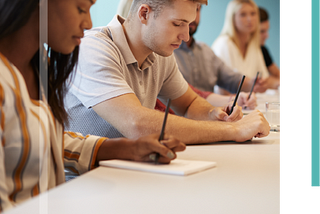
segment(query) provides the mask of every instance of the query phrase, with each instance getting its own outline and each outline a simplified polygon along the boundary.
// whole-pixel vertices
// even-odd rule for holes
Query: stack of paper
[[[115,160],[101,161],[98,163],[102,166],[112,167],[117,168],[135,170],[148,172],[168,174],[177,175],[187,175],[202,171],[216,166],[216,162],[203,161],[187,160],[175,159],[169,164],[158,164],[142,162],[127,161],[121,160]]]

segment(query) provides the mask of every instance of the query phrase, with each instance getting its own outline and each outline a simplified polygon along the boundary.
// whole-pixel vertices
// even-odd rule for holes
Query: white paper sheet
[[[212,168],[216,166],[216,162],[190,160],[188,160],[175,159],[169,164],[159,164],[140,162],[117,160],[99,161],[100,166],[104,166],[124,169],[135,170],[149,172],[166,174],[179,175],[187,175],[202,171],[206,169]]]

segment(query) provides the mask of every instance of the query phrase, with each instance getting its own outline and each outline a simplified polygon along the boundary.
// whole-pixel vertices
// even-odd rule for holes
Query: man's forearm
[[[217,121],[210,121],[196,120],[190,119],[175,115],[169,114],[168,116],[166,129],[165,133],[172,135],[186,144],[210,143],[211,142],[234,140],[233,138],[235,130],[234,123],[230,123]],[[122,133],[127,137],[132,138],[136,138],[141,136],[150,134],[160,132],[163,119],[164,113],[159,111],[149,109],[145,109],[143,115],[132,123],[131,127],[126,127],[126,133]]]
[[[180,99],[172,100],[173,107],[177,107],[174,110],[182,115],[186,115],[188,118],[171,114],[168,115],[167,124],[165,133],[172,135],[181,141],[187,144],[207,143],[220,141],[239,140],[246,140],[250,139],[258,133],[262,132],[261,137],[265,134],[269,127],[262,114],[257,112],[251,116],[249,115],[237,122],[232,122],[208,121],[210,116],[215,117],[216,115],[208,113],[213,109],[214,114],[216,109],[203,99],[196,95],[187,95],[187,99]],[[101,117],[117,129],[120,133],[129,138],[136,138],[155,133],[160,133],[164,116],[164,112],[159,111],[141,106],[140,102],[134,94],[127,94],[100,103],[93,107],[94,111]],[[256,128],[260,126],[260,131]],[[179,109],[179,104],[182,106]],[[223,111],[218,111],[219,114]]]
[[[215,107],[208,103],[205,99],[198,96],[190,105],[187,110],[185,117],[190,119],[197,120],[211,120],[209,114],[210,110],[211,110]]]

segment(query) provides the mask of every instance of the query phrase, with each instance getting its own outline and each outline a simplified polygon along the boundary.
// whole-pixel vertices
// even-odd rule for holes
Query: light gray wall
[[[213,42],[219,35],[223,25],[225,13],[226,8],[229,0],[209,0],[208,6],[203,6],[201,16],[201,20],[200,25],[196,34],[195,33],[195,38],[200,41],[206,42],[210,47]],[[266,43],[266,47],[267,46],[275,63],[280,67],[280,4],[279,0],[255,0],[256,4],[266,9],[269,13],[270,25],[269,38]],[[92,7],[91,12],[92,19],[94,27],[106,25],[108,24],[116,13],[118,4],[118,1],[112,0],[97,0],[96,4]]]

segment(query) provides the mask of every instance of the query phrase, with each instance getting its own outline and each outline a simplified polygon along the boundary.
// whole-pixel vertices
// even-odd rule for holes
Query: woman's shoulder
[[[213,42],[212,47],[213,50],[221,49],[225,49],[225,48],[230,46],[231,44],[232,46],[232,41],[230,37],[227,35],[221,35]]]
[[[229,43],[231,42],[231,38],[227,35],[220,35],[220,37],[219,35],[215,41],[214,41],[213,45],[224,44]]]

